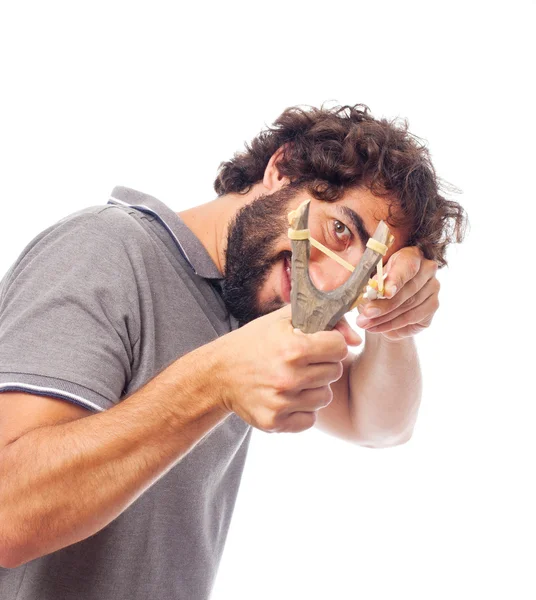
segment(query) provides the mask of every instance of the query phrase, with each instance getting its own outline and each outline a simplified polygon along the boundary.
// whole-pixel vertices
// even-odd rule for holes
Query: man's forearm
[[[422,378],[416,346],[413,338],[409,337],[398,341],[390,341],[377,334],[366,333],[365,346],[362,352],[356,356],[349,373],[349,404],[351,419],[359,439],[370,441],[367,445],[378,447],[395,445],[407,441],[411,435],[416,420],[422,392]]]
[[[217,375],[217,365],[211,353],[211,345],[206,345],[174,362],[138,391],[109,410],[70,422],[36,429],[21,436],[0,451],[0,557],[2,566],[12,567],[89,537],[113,520],[149,487],[179,461],[208,432],[230,413],[214,399],[213,377]]]

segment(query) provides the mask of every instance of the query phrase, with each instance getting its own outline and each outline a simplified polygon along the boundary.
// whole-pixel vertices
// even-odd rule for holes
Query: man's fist
[[[316,412],[329,404],[332,399],[331,383],[338,380],[343,372],[342,360],[348,355],[348,344],[356,345],[362,341],[344,320],[333,330],[307,334],[293,328],[291,321],[291,311],[288,305],[283,308],[253,321],[243,327],[216,340],[220,347],[223,368],[219,376],[221,386],[220,399],[226,409],[234,412],[251,425],[266,432],[300,432],[313,426],[316,420]]]

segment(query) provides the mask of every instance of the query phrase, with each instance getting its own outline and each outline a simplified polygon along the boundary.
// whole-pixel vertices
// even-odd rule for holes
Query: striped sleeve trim
[[[114,402],[95,392],[77,384],[63,380],[39,375],[20,373],[0,373],[0,393],[5,392],[24,392],[53,397],[71,402],[95,412],[101,412],[113,406]]]

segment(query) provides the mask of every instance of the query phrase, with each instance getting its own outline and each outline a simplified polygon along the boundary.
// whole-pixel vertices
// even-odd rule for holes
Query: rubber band
[[[377,265],[378,285],[378,291],[382,296],[383,294],[384,287],[383,284],[383,262],[381,257]]]
[[[311,200],[304,200],[296,209],[289,212],[287,216],[288,218],[288,223],[292,228],[292,223],[294,219],[298,217],[298,215],[302,213],[303,207]]]
[[[288,223],[290,227],[292,224],[292,222],[297,215],[297,210],[292,210],[294,211],[290,211],[287,216],[288,216]]]
[[[298,215],[298,212],[301,206],[297,209],[288,213],[288,221],[290,226],[288,230],[288,237],[292,240],[302,241],[309,240],[310,244],[334,260],[349,271],[354,273],[355,267],[343,259],[335,253],[310,236],[310,229],[295,229],[291,226],[294,220]],[[387,252],[389,247],[394,241],[394,236],[389,235],[386,245],[370,237],[366,245],[370,249],[384,256]],[[377,265],[379,287],[378,291],[382,297],[383,294],[383,281],[385,277],[383,274],[383,263],[381,259]]]
[[[355,267],[327,248],[310,236],[310,229],[305,229],[297,230],[290,228],[288,230],[288,237],[292,240],[309,240],[310,244],[321,251],[351,272],[355,271]]]
[[[366,245],[367,247],[383,256],[387,253],[388,247],[388,246],[378,241],[373,238],[369,238],[369,239]]]
[[[305,240],[310,239],[310,230],[308,229],[304,229],[298,230],[290,228],[288,230],[288,237],[292,240]]]
[[[319,242],[318,242],[312,238],[309,238],[310,243],[315,247],[320,250],[351,272],[355,271],[355,267],[324,246]]]

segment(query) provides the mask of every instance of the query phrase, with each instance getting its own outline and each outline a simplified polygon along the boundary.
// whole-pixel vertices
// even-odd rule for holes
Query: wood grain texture
[[[310,253],[310,245],[309,240],[292,240],[292,282],[291,293],[292,325],[307,333],[312,333],[323,330],[331,330],[345,313],[349,311],[357,298],[364,288],[382,256],[377,252],[367,248],[355,270],[344,284],[334,290],[323,292],[317,289],[311,281],[308,268]],[[308,228],[308,219],[310,202],[306,201],[291,216],[291,228],[299,230]],[[389,229],[384,222],[380,221],[372,237],[387,246],[390,235]]]

